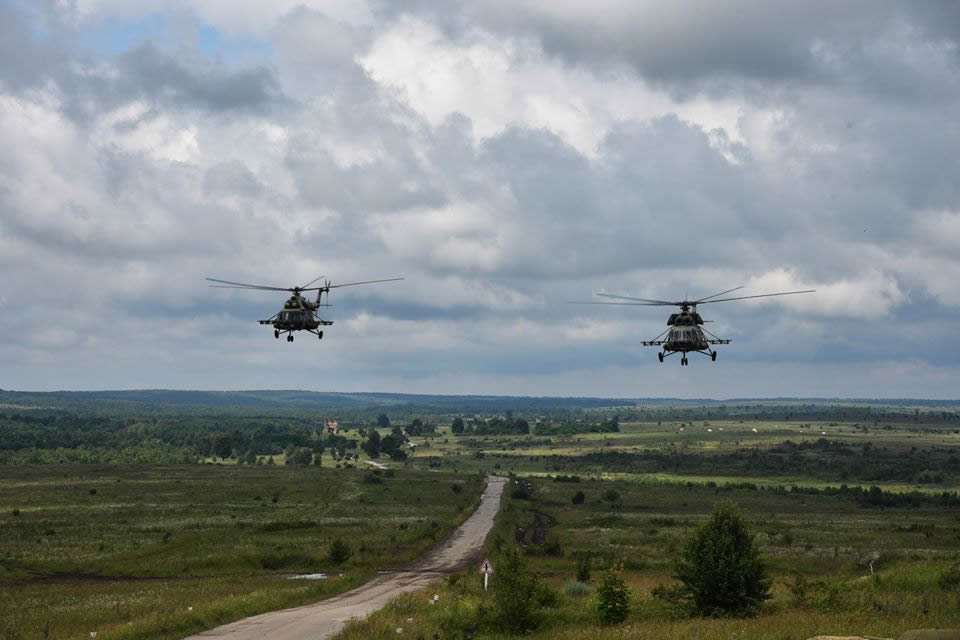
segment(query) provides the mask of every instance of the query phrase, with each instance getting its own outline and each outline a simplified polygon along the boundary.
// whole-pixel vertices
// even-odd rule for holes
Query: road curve
[[[341,629],[347,620],[365,617],[384,606],[399,594],[418,590],[454,571],[458,571],[475,559],[493,525],[507,478],[490,476],[479,507],[448,539],[408,569],[382,575],[362,586],[334,597],[313,604],[253,616],[191,636],[186,640],[196,640],[212,638],[228,638],[232,640],[249,640],[267,638],[274,640],[319,640],[331,637]]]

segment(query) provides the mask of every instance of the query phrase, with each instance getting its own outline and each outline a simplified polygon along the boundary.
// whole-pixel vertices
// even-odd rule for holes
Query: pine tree
[[[752,536],[748,531],[741,510],[731,501],[721,501],[715,507],[709,520],[696,530],[687,542],[682,557],[675,565],[675,577],[682,582],[686,595],[691,598],[697,612],[703,616],[751,615],[769,596],[770,580],[767,575],[765,564],[760,557]]]
[[[622,577],[622,564],[617,564],[610,568],[604,575],[597,589],[597,608],[601,619],[604,623],[613,624],[623,622],[627,617],[629,609],[630,592]]]

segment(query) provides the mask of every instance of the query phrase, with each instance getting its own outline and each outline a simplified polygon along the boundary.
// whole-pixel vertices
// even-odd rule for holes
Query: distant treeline
[[[54,411],[0,413],[0,463],[74,462],[111,463],[141,462],[172,463],[194,462],[205,457],[235,457],[251,452],[261,455],[279,454],[292,447],[308,447],[314,450],[338,445],[341,449],[348,446],[344,437],[344,443],[327,442],[329,438],[321,438],[322,418],[312,420],[288,418],[265,419],[230,417],[181,416],[141,417],[110,416]]]
[[[557,424],[544,422],[535,424],[532,434],[541,436],[570,435],[589,433],[614,433],[620,431],[618,418],[614,417],[600,422],[586,422],[582,421],[570,422],[565,422]]]
[[[767,449],[743,448],[724,453],[696,453],[681,449],[632,452],[598,450],[575,456],[545,456],[548,467],[567,470],[606,471],[628,473],[671,473],[681,475],[724,475],[752,477],[804,476],[821,478],[837,482],[894,482],[928,484],[952,483],[960,476],[960,455],[956,450],[946,447],[912,450],[888,449],[867,444],[855,447],[842,442],[822,438],[816,441],[797,443],[786,441]]]

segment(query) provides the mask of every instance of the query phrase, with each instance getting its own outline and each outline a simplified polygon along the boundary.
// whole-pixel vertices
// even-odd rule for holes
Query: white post
[[[489,575],[488,573],[484,573],[484,590],[486,591],[488,587],[488,581]]]

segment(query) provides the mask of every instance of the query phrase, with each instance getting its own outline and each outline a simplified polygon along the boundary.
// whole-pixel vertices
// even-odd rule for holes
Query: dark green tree
[[[614,624],[622,622],[626,619],[629,611],[630,592],[622,577],[622,565],[618,564],[610,568],[603,576],[597,588],[597,609],[602,622],[609,624]]]
[[[327,557],[330,562],[336,565],[340,565],[346,562],[352,555],[352,551],[349,545],[341,539],[336,539],[331,543]]]
[[[370,458],[378,458],[381,450],[381,436],[376,430],[371,430],[365,443],[361,446]]]
[[[516,548],[510,547],[503,554],[493,580],[494,604],[498,624],[505,630],[515,633],[525,632],[536,625],[535,613],[536,597],[539,581],[536,575],[527,569],[526,565]]]
[[[748,532],[742,512],[734,503],[725,500],[716,504],[709,520],[696,530],[686,542],[682,556],[675,565],[675,576],[682,584],[682,589],[691,600],[697,613],[706,616],[731,616],[753,615],[762,602],[770,597],[770,584],[765,565],[754,545],[753,535]]]
[[[389,428],[391,423],[389,417],[384,413],[380,413],[377,418],[377,426],[381,428]]]
[[[313,455],[311,449],[306,447],[295,447],[288,455],[286,458],[286,465],[309,465],[313,460]]]
[[[581,490],[579,490],[572,496],[571,501],[573,505],[583,504],[585,500],[585,493]]]
[[[214,456],[222,458],[227,458],[231,456],[232,452],[232,439],[230,435],[225,433],[218,433],[213,438],[211,448],[211,452]]]
[[[576,554],[576,579],[577,581],[585,584],[590,582],[591,557],[588,552],[580,552]]]
[[[459,417],[454,418],[451,425],[451,429],[452,433],[457,434],[462,434],[465,428],[464,422],[462,418],[458,416]]]
[[[397,453],[403,453],[401,447],[404,441],[403,437],[392,433],[383,438],[380,445],[380,451],[394,459],[398,458]],[[405,453],[402,458],[403,459],[407,458],[406,457]]]

